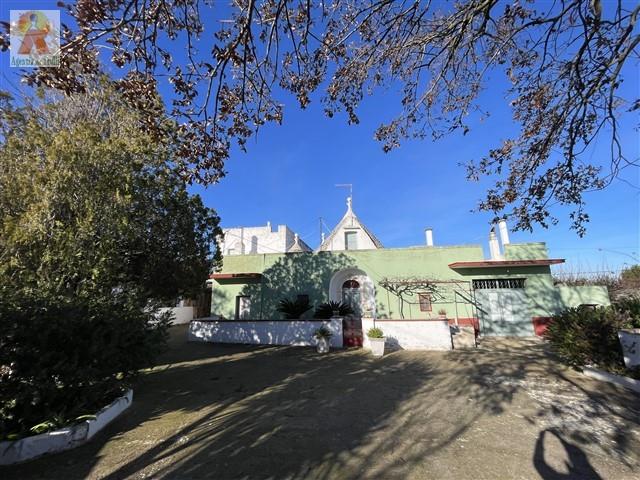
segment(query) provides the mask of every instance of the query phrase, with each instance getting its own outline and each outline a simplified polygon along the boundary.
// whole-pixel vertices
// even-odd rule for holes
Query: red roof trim
[[[233,279],[259,279],[263,276],[261,273],[217,273],[209,275],[210,279],[220,280]]]
[[[510,267],[542,266],[544,266],[564,263],[565,259],[534,259],[532,260],[501,260],[479,261],[455,262],[448,265],[451,269],[476,268],[487,268]]]

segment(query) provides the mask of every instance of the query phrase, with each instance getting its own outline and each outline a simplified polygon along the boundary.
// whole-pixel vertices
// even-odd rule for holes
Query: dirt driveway
[[[220,346],[184,343],[185,328],[173,328],[172,348],[160,365],[144,375],[135,389],[133,407],[89,444],[72,451],[0,471],[0,479],[121,479],[125,478],[184,479],[270,478],[323,479],[378,478],[569,479],[609,478],[618,480],[640,478],[640,396],[591,380],[565,368],[545,354],[543,345],[535,342],[492,342],[475,351],[431,352],[397,352],[376,360],[362,350],[338,351],[323,357],[306,348]]]

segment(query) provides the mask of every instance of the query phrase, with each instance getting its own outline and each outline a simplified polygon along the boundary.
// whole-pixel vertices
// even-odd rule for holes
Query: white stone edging
[[[6,441],[0,442],[0,465],[8,465],[27,461],[46,454],[68,450],[87,442],[97,433],[131,406],[134,391],[128,390],[124,395],[116,399],[109,405],[103,408],[96,414],[94,419],[86,420],[75,425],[57,430],[12,441]]]
[[[585,366],[583,369],[583,373],[587,376],[599,380],[619,385],[634,391],[640,393],[640,380],[636,380],[628,377],[618,375],[603,371],[593,367]]]

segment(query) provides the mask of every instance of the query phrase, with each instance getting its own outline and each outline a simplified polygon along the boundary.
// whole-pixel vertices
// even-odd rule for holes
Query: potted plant
[[[330,345],[329,341],[333,334],[327,327],[323,325],[313,333],[317,341],[317,353],[328,353],[330,349]]]
[[[440,318],[442,319],[446,319],[447,317],[446,318],[447,313],[445,309],[440,309],[438,312]]]
[[[371,346],[371,350],[373,355],[381,358],[384,354],[385,344],[386,339],[381,329],[376,327],[372,327],[367,331],[367,335]]]

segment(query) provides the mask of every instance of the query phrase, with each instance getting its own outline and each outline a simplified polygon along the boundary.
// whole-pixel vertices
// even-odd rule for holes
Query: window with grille
[[[431,297],[430,294],[426,293],[419,293],[418,296],[419,301],[420,311],[424,312],[428,312],[432,311]]]
[[[525,278],[516,278],[514,279],[493,279],[473,280],[473,288],[477,290],[486,289],[521,289],[525,287]]]

